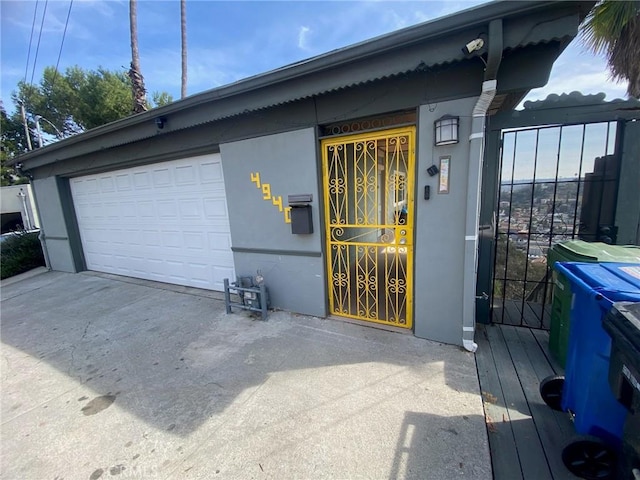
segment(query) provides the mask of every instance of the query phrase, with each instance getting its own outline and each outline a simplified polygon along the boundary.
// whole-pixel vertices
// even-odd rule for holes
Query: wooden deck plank
[[[540,382],[548,376],[555,375],[564,375],[564,371],[557,362],[550,354],[548,348],[548,332],[537,330],[529,330],[529,334],[535,338],[538,344],[537,346],[532,342],[527,341],[525,348],[530,359],[534,370]],[[575,435],[575,432],[572,421],[567,413],[551,410],[563,434],[563,440]],[[527,333],[518,331],[521,337]],[[542,339],[543,343],[540,343]]]
[[[526,320],[525,323],[528,326],[532,328],[542,328],[543,324],[542,318],[542,312],[543,310],[542,305],[534,302],[525,302],[525,308],[526,312],[524,316]]]
[[[527,306],[533,314],[534,322],[527,322],[530,327],[535,328],[549,329],[550,321],[550,306],[535,302],[527,302]]]
[[[564,371],[557,361],[553,357],[550,353],[548,346],[549,340],[549,332],[542,330],[530,329],[519,329],[518,332],[521,338],[528,339],[524,343],[524,348],[531,361],[531,365],[537,377],[539,382],[552,375],[564,375]],[[562,432],[563,439],[567,439],[571,436],[575,435],[573,425],[567,413],[555,411],[552,412]],[[531,341],[531,336],[535,338],[535,343]]]
[[[557,361],[552,356],[548,348],[549,336],[549,331],[530,329],[519,329],[518,332],[521,338],[525,337],[524,348],[531,361],[531,365],[537,377],[539,382],[552,375],[564,375],[564,371]],[[563,438],[567,438],[575,434],[572,422],[571,422],[567,413],[551,410],[557,421],[559,426],[563,432]],[[536,340],[531,342],[531,336]]]
[[[552,479],[545,453],[528,404],[526,396],[517,373],[502,332],[501,327],[487,327],[487,334],[494,357],[496,369],[502,389],[509,420],[512,428],[524,480],[530,479],[534,480]],[[496,480],[502,480],[496,476]]]
[[[530,329],[523,328],[503,326],[502,330],[506,344],[510,352],[537,431],[543,447],[548,465],[554,479],[570,480],[577,479],[565,467],[561,458],[561,450],[573,434],[571,423],[567,414],[554,411],[547,406],[539,395],[539,384],[547,376],[554,373],[540,349],[536,339]]]
[[[503,324],[508,325],[518,325],[518,326],[522,324],[522,315],[520,309],[520,302],[513,300],[505,300],[505,311],[506,313],[505,317],[508,317],[509,321],[504,321]]]
[[[478,347],[476,354],[476,361],[486,420],[494,480],[523,479],[518,458],[518,453],[507,411],[492,349],[487,336],[486,329],[498,328],[479,324],[476,336]]]
[[[540,348],[540,350],[546,358],[553,371],[553,373],[548,374],[564,375],[564,370],[558,361],[554,358],[549,349],[549,332],[545,330],[532,330],[531,334],[532,333],[536,339]]]

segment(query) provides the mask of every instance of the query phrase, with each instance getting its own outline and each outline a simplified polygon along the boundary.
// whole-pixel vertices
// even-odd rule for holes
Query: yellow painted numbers
[[[261,187],[260,178],[260,174],[258,173],[251,173],[250,176],[251,181],[256,184],[256,187],[259,188]]]
[[[263,200],[272,202],[272,205],[278,208],[279,212],[283,212],[284,218],[285,223],[291,223],[290,213],[291,207],[283,207],[282,196],[278,196],[272,195],[270,183],[262,183],[261,181],[260,172],[251,172],[250,175],[250,181],[255,184],[256,188],[260,189],[262,193]]]

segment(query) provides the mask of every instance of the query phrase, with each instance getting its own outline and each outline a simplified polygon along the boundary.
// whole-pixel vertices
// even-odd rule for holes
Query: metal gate
[[[415,126],[372,133],[366,133],[323,140],[322,146],[329,294],[330,310],[332,314],[406,328],[412,327],[413,220],[414,216],[413,185],[415,154]]]
[[[550,324],[551,293],[553,288],[551,270],[547,262],[547,251],[558,242],[579,238],[586,241],[616,242],[615,212],[620,164],[618,128],[616,121],[569,125],[533,127],[502,131],[497,208],[495,217],[494,258],[490,312],[491,322],[548,329]]]

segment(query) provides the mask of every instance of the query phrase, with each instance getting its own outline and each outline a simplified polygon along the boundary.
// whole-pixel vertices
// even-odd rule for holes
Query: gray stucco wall
[[[238,275],[255,275],[258,269],[263,274],[274,307],[311,315],[326,316],[326,295],[320,214],[322,199],[319,189],[317,154],[317,143],[314,128],[300,130],[266,136],[220,145],[227,197],[235,267]],[[313,234],[295,235],[291,233],[291,225],[285,222],[284,208],[288,205],[287,196],[294,194],[312,194]],[[281,197],[283,212],[273,202],[273,197]],[[260,189],[252,178],[252,173],[260,175]],[[262,189],[268,183],[272,199],[265,199],[268,195]]]
[[[465,217],[466,213],[469,151],[469,138],[471,126],[471,115],[477,97],[438,103],[435,107],[422,105],[419,111],[418,140],[418,154],[416,180],[415,256],[414,309],[415,336],[458,345],[462,344],[462,293],[464,277],[463,265],[465,249]],[[459,144],[437,147],[433,145],[434,121],[446,114],[460,116]],[[438,165],[440,156],[450,156],[449,194],[438,194],[439,176],[430,177],[425,170],[434,163]],[[424,185],[431,185],[431,196],[429,200],[423,200]]]

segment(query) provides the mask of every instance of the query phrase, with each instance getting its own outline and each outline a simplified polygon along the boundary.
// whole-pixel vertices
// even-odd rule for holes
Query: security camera
[[[466,55],[470,54],[475,51],[477,51],[483,48],[484,44],[484,40],[481,38],[477,38],[467,43],[462,49],[463,53]]]

